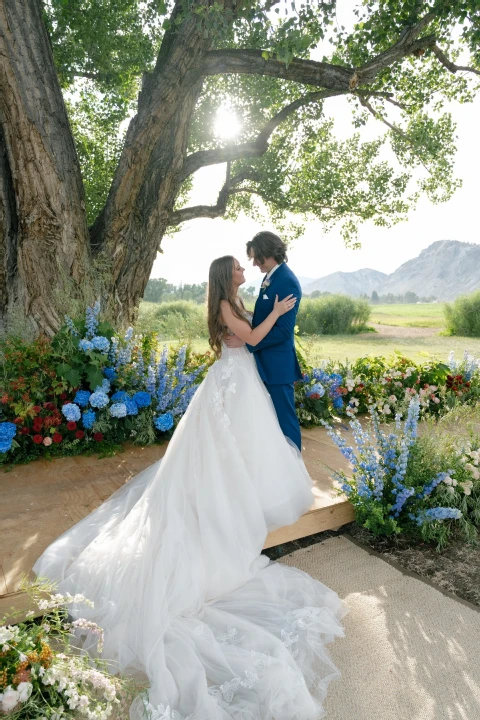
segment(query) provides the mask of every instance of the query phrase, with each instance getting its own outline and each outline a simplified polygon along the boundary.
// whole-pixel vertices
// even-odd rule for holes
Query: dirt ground
[[[389,561],[393,561],[405,569],[427,580],[445,591],[452,593],[458,597],[480,607],[480,544],[475,546],[460,542],[454,543],[442,553],[436,552],[435,547],[424,543],[413,543],[401,538],[386,538],[376,537],[353,522],[335,531],[328,531],[264,550],[271,559],[275,560],[298,549],[324,541],[328,538],[343,534],[365,547],[381,554]]]

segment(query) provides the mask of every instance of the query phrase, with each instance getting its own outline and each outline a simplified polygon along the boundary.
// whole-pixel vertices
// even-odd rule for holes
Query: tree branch
[[[435,54],[438,59],[448,70],[454,74],[459,71],[471,72],[480,75],[480,70],[471,67],[465,66],[459,66],[449,60],[442,50],[435,44],[431,48],[433,53]]]
[[[268,121],[253,141],[239,145],[229,145],[225,147],[193,153],[187,157],[181,171],[180,177],[182,182],[189,176],[202,167],[215,164],[252,157],[259,157],[267,151],[269,139],[274,130],[294,112],[301,107],[313,102],[340,95],[345,94],[345,91],[316,91],[299,98],[286,106]]]
[[[226,50],[211,51],[205,55],[199,71],[203,76],[221,74],[256,74],[294,81],[308,85],[346,91],[349,87],[349,82],[354,69],[337,65],[295,58],[288,65],[274,58],[265,59],[262,55],[262,50],[240,50],[230,49]]]
[[[168,224],[171,226],[175,226],[192,219],[201,218],[214,218],[225,215],[229,198],[232,194],[244,191],[254,192],[254,189],[238,188],[237,186],[242,182],[246,180],[256,181],[260,180],[259,174],[255,172],[252,168],[246,168],[232,178],[230,176],[230,161],[227,164],[227,174],[225,182],[219,193],[216,204],[211,206],[206,205],[202,205],[187,207],[173,212],[170,216]]]

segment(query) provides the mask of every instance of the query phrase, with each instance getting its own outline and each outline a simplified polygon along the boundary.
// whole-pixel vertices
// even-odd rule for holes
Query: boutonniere
[[[261,285],[261,289],[263,290],[267,289],[270,285],[270,280],[267,278],[265,278]]]

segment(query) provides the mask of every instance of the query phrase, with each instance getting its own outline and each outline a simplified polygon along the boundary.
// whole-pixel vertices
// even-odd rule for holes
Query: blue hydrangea
[[[108,394],[109,393],[111,388],[109,380],[106,378],[104,378],[100,386],[95,387],[94,392],[102,392],[106,394]]]
[[[135,393],[132,399],[136,403],[139,408],[150,407],[152,399],[150,393],[144,392],[145,391],[140,391]]]
[[[92,394],[89,399],[89,404],[93,407],[101,409],[107,406],[109,402],[109,398],[105,393],[101,391],[97,391]]]
[[[11,448],[13,439],[17,432],[17,428],[15,424],[10,422],[0,422],[0,452],[4,453],[8,452]]]
[[[94,424],[96,419],[96,415],[94,411],[92,410],[88,410],[82,413],[82,423],[84,428],[86,429],[90,429],[92,428]]]
[[[62,413],[69,422],[75,422],[79,420],[81,416],[80,408],[76,404],[72,403],[68,403],[62,406]]]
[[[74,401],[75,403],[81,407],[85,407],[88,405],[89,399],[91,395],[91,392],[87,390],[78,390],[75,396]]]
[[[81,339],[78,344],[79,349],[85,352],[92,350],[93,350],[93,346],[92,342],[87,339]]]
[[[155,427],[162,432],[166,432],[172,428],[174,424],[174,416],[170,413],[165,413],[155,418],[154,423]]]
[[[106,378],[110,381],[116,380],[117,376],[117,375],[114,367],[106,367],[108,368],[104,368],[103,373]]]
[[[321,383],[315,383],[306,393],[306,397],[311,397],[313,395],[319,395],[319,397],[323,397],[325,393],[325,389]]]
[[[112,395],[111,400],[114,402],[126,402],[126,400],[130,398],[129,397],[128,393],[122,390],[118,390],[120,391],[117,391]]]
[[[127,409],[126,404],[122,403],[113,403],[109,409],[109,412],[112,417],[121,418],[127,416]]]
[[[11,441],[16,434],[17,428],[15,424],[10,422],[0,422],[0,440]]]
[[[106,337],[102,336],[94,336],[91,341],[94,349],[100,351],[104,353],[108,353],[110,346],[110,342]]]
[[[127,397],[124,403],[126,407],[127,413],[127,415],[138,415],[138,407],[134,400],[128,397]]]

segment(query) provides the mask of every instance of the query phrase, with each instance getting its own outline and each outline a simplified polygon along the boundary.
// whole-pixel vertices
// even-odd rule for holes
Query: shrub
[[[446,322],[446,329],[449,335],[480,337],[480,289],[470,294],[458,297],[452,304],[445,304],[444,311]]]
[[[297,322],[300,334],[318,334],[327,335],[351,333],[365,327],[370,315],[371,309],[368,301],[341,295],[332,295],[314,299],[304,299],[301,303],[297,318]]]
[[[140,333],[155,332],[162,339],[176,339],[190,341],[194,339],[208,337],[208,330],[205,306],[196,304],[191,301],[173,301],[156,304],[143,302],[140,306],[138,319],[135,330]]]

